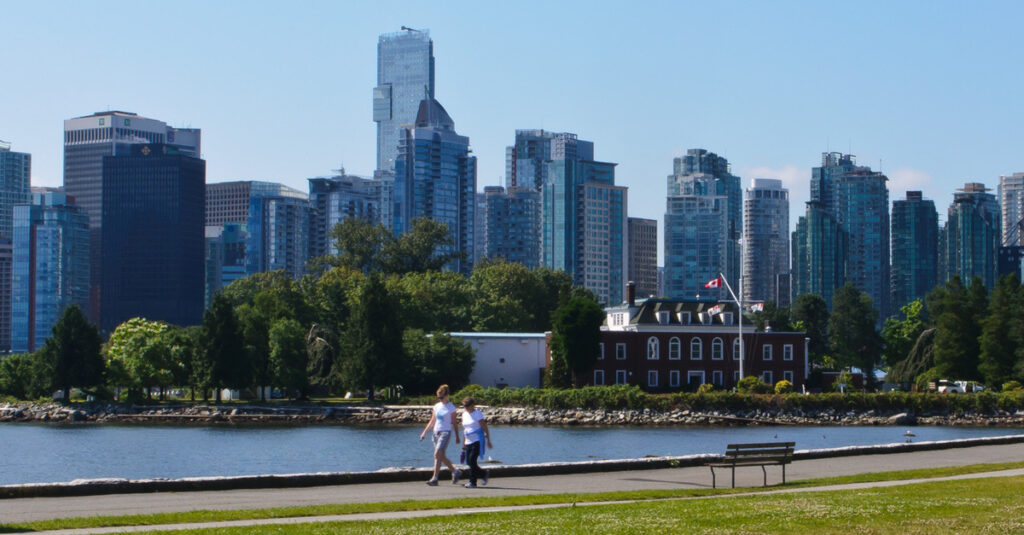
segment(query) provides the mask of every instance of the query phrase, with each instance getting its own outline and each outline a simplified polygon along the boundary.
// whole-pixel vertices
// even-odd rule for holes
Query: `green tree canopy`
[[[414,218],[409,230],[396,238],[388,241],[382,246],[383,260],[383,271],[387,273],[400,274],[441,270],[448,263],[457,259],[465,260],[467,254],[463,251],[454,251],[455,241],[447,224],[425,217]]]
[[[790,309],[787,307],[779,307],[774,301],[767,301],[764,305],[762,310],[752,314],[752,320],[757,330],[764,332],[769,325],[773,331],[782,332],[790,332],[794,330],[790,317]]]
[[[271,371],[270,384],[282,387],[287,391],[293,393],[296,398],[304,398],[309,387],[309,380],[307,374],[308,355],[306,345],[306,333],[302,325],[293,319],[283,318],[276,321],[269,330],[269,342]]]
[[[97,328],[89,322],[79,307],[72,305],[65,308],[41,350],[42,357],[48,364],[43,368],[51,370],[50,390],[62,390],[65,402],[70,400],[71,387],[76,386],[83,389],[99,387],[103,382],[104,363],[101,353],[101,341]]]
[[[216,401],[221,401],[221,388],[237,389],[244,389],[251,385],[253,371],[242,342],[242,332],[229,299],[222,295],[217,295],[204,315],[203,355],[209,369],[209,383],[216,391]]]
[[[46,395],[49,387],[50,376],[39,377],[36,361],[40,358],[35,354],[14,354],[0,359],[0,396],[9,396],[23,400],[34,399]]]
[[[439,332],[430,335],[419,329],[407,329],[403,335],[403,345],[409,360],[411,374],[405,385],[406,392],[412,394],[432,394],[439,384],[448,384],[454,392],[468,385],[470,374],[474,365],[474,351],[470,346],[461,340]]]
[[[136,390],[145,389],[148,398],[153,388],[160,387],[162,398],[166,387],[173,384],[175,377],[181,378],[185,364],[172,358],[172,344],[175,340],[172,327],[165,323],[138,318],[132,318],[119,325],[112,333],[106,345],[106,353],[110,363],[111,369],[118,370],[120,376],[111,378],[124,384],[113,384]]]
[[[934,355],[936,372],[939,378],[958,380],[979,380],[980,376],[978,371],[980,347],[981,321],[986,312],[987,306],[986,290],[980,278],[975,277],[969,289],[963,286],[958,276],[954,276],[945,287],[944,297],[941,304],[942,310],[936,321],[937,329],[935,340]]]
[[[388,293],[380,275],[373,272],[365,279],[351,305],[352,311],[345,340],[346,350],[337,360],[340,367],[340,378],[345,386],[367,390],[368,399],[373,399],[375,388],[403,383],[406,378],[407,364],[402,343],[402,328],[397,312],[397,303]]]
[[[492,261],[474,269],[470,279],[475,297],[472,308],[473,326],[477,332],[528,332],[535,328],[537,324],[532,304],[541,299],[545,289],[540,278],[521,264],[502,261]]]
[[[884,361],[887,366],[891,367],[907,358],[912,347],[925,329],[925,325],[923,320],[924,308],[923,302],[919,299],[911,302],[900,308],[904,319],[900,320],[892,317],[887,318],[882,333],[885,344],[883,352]]]
[[[471,309],[474,298],[474,291],[468,279],[463,275],[449,271],[430,271],[419,273],[410,273],[388,277],[386,284],[388,292],[397,297],[402,324],[429,332],[438,331],[450,332],[471,330]]]
[[[815,364],[822,364],[829,350],[829,338],[828,334],[829,316],[828,305],[822,297],[816,294],[804,294],[797,297],[792,307],[791,312],[795,330],[805,332],[807,337],[810,338],[809,349],[811,362]]]
[[[980,340],[979,372],[984,382],[991,387],[997,387],[1011,380],[1021,380],[1018,365],[1020,361],[1018,351],[1024,341],[1021,335],[1024,328],[1024,314],[1020,283],[1014,273],[1000,278],[992,294],[987,315],[981,322],[982,332]]]
[[[861,368],[868,388],[874,383],[874,369],[881,357],[883,339],[876,330],[877,313],[868,295],[848,283],[836,291],[833,298],[833,311],[829,319],[828,331],[831,335],[830,343],[832,355],[840,366],[851,366]]]
[[[575,297],[556,310],[553,318],[551,360],[561,359],[572,378],[572,386],[578,386],[581,376],[591,370],[596,362],[599,353],[600,335],[600,327],[604,320],[604,313],[599,304],[590,299]]]

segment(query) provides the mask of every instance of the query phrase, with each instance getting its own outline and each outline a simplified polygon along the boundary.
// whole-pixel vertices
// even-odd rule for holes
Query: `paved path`
[[[369,484],[287,489],[270,489],[198,492],[108,495],[59,498],[31,498],[0,500],[0,523],[13,523],[56,518],[98,515],[122,515],[207,509],[244,509],[307,505],[370,502],[463,497],[473,495],[510,495],[616,491],[648,489],[711,488],[710,470],[703,467],[684,468],[493,479],[488,487],[469,489],[445,483],[433,488],[417,482]],[[1024,461],[1024,444],[1013,444],[878,455],[870,455],[796,461],[787,468],[787,480],[792,481],[838,475],[972,464]],[[761,486],[762,473],[757,467],[737,470],[737,487]],[[394,518],[452,513],[456,510],[389,513]],[[780,469],[768,466],[770,484],[780,482]],[[307,519],[277,519],[286,522],[311,521]],[[344,519],[359,519],[363,516],[345,515]],[[727,475],[718,477],[720,482],[729,480]],[[74,531],[80,533],[110,532],[105,531]],[[334,520],[320,516],[318,520]]]

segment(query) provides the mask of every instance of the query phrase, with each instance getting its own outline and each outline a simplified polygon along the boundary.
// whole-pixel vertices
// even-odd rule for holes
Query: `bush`
[[[1008,392],[1019,391],[1024,390],[1024,386],[1020,382],[1015,380],[1012,380],[1007,382],[1002,385],[1002,392]]]
[[[737,385],[737,390],[741,393],[762,394],[766,394],[770,392],[771,387],[762,381],[759,377],[753,376],[747,376],[740,380]]]
[[[776,383],[774,390],[776,394],[788,394],[793,392],[793,385],[790,381],[782,380]]]
[[[698,387],[697,392],[702,394],[712,392],[714,389],[714,385],[709,383],[705,383],[703,384],[702,384]]]

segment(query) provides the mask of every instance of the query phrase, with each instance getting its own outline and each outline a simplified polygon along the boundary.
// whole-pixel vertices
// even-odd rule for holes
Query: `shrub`
[[[793,386],[791,382],[786,380],[782,380],[777,382],[774,388],[775,394],[788,394],[793,392]]]
[[[698,393],[703,394],[711,392],[714,390],[714,385],[709,383],[704,383],[699,386],[697,390]]]
[[[753,376],[748,376],[743,378],[738,382],[737,387],[738,391],[741,393],[764,394],[769,393],[771,387],[762,381],[759,377]]]
[[[1007,382],[1002,385],[1002,392],[1008,392],[1019,391],[1024,390],[1024,386],[1020,382],[1015,380],[1012,380]]]

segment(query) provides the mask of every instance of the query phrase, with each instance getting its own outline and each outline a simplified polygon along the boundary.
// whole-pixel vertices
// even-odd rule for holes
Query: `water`
[[[67,481],[79,478],[165,478],[374,470],[386,467],[424,467],[432,465],[430,437],[421,442],[417,439],[423,426],[371,426],[229,427],[18,424],[0,424],[0,484]],[[631,458],[723,452],[728,442],[795,441],[797,450],[906,442],[905,427],[589,427],[493,426],[492,433],[493,448],[486,455],[505,464]],[[912,427],[914,442],[1023,434],[1022,428]],[[457,459],[458,448],[449,446],[449,457]]]

